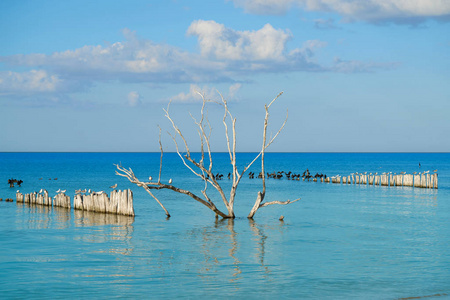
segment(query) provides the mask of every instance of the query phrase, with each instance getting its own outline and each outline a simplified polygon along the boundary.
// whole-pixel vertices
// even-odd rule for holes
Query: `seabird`
[[[82,193],[86,193],[88,191],[85,189],[80,192]]]
[[[39,193],[42,193],[43,191],[43,189],[40,189]]]
[[[60,193],[61,190],[59,188],[56,192],[56,193]]]
[[[149,176],[149,181],[151,181],[152,180],[152,176]]]
[[[18,189],[16,193],[20,193],[20,191]]]
[[[117,188],[118,184],[116,183],[115,185],[111,186],[109,187],[113,189]]]
[[[169,179],[168,183],[171,184],[172,184],[172,179]]]
[[[61,190],[61,193],[65,193],[67,191],[65,190]]]
[[[432,172],[437,172],[438,170],[437,169]]]

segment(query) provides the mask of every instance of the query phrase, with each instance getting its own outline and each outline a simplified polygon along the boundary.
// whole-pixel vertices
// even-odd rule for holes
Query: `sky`
[[[288,114],[287,125],[267,151],[303,152],[450,152],[450,0],[227,0],[205,1],[164,0],[144,1],[77,0],[71,1],[47,0],[1,0],[0,7],[0,152],[31,151],[80,152],[138,152],[159,151],[159,132],[164,151],[174,151],[173,129],[164,112],[170,103],[170,115],[188,141],[191,151],[198,151],[201,145],[194,120],[199,120],[202,103],[199,93],[209,100],[220,101],[222,95],[227,101],[231,113],[236,119],[237,151],[257,151],[261,149],[265,110],[263,106],[283,92],[270,108],[268,135],[275,135]],[[212,102],[205,108],[211,127],[211,151],[227,151],[225,132],[222,122],[223,107]]]

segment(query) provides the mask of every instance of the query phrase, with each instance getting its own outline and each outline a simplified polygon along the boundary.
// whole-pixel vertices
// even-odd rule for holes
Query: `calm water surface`
[[[302,172],[308,167],[312,174],[319,173],[347,175],[353,172],[409,172],[439,169],[439,190],[402,187],[356,186],[282,180],[267,180],[267,201],[303,198],[290,206],[269,206],[258,211],[253,222],[246,219],[262,183],[258,180],[245,178],[239,186],[235,220],[216,220],[212,212],[189,198],[165,190],[156,194],[165,204],[173,217],[168,220],[161,209],[146,193],[114,174],[113,162],[132,167],[138,177],[144,179],[151,175],[156,178],[159,170],[159,153],[0,153],[0,198],[15,198],[16,188],[10,189],[7,183],[8,178],[23,179],[21,192],[27,193],[46,188],[53,197],[57,189],[67,189],[70,196],[77,188],[109,191],[108,186],[118,183],[120,189],[133,188],[136,217],[106,215],[0,201],[0,298],[180,298],[252,298],[355,299],[393,299],[430,296],[434,299],[448,299],[450,291],[450,154],[372,154],[338,153],[267,154],[266,170]],[[174,183],[199,193],[203,186],[184,168],[175,154],[167,153],[164,157],[163,180],[173,179]],[[215,154],[215,170],[225,174],[229,172],[228,154]],[[244,163],[252,160],[253,154],[241,153],[238,158]],[[281,214],[285,216],[284,223],[277,220]],[[228,179],[223,179],[223,185],[229,186]],[[257,164],[250,171],[259,172]]]

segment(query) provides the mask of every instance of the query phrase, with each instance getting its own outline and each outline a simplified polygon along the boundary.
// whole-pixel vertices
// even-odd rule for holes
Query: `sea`
[[[244,176],[237,190],[234,219],[216,218],[214,213],[190,197],[168,190],[155,191],[155,195],[165,206],[171,215],[168,219],[160,206],[144,189],[115,174],[116,164],[132,169],[139,180],[158,179],[161,165],[161,180],[200,195],[205,184],[185,166],[177,153],[164,153],[161,164],[161,153],[0,153],[0,229],[0,299],[179,299],[400,299],[450,299],[450,153],[265,153],[265,172],[318,173],[329,177],[354,173],[413,172],[438,171],[438,189],[325,183],[282,178],[266,180],[266,201],[300,200],[288,205],[272,205],[259,209],[253,220],[246,219],[262,186],[262,179],[247,177],[248,172],[260,173],[261,161],[257,159]],[[119,189],[132,189],[134,197],[135,217],[93,213],[15,202],[16,190],[26,194],[46,188],[53,197],[59,188],[73,199],[76,189],[110,192],[116,182]],[[231,183],[227,176],[231,169],[229,153],[212,153],[213,171],[224,175],[220,183],[228,197]],[[237,162],[240,171],[255,158],[256,153],[237,153]],[[219,208],[226,211],[217,192],[210,185],[206,191]],[[22,186],[10,188],[7,179],[23,180]],[[194,152],[197,162],[202,157]],[[5,202],[10,197],[14,202]]]

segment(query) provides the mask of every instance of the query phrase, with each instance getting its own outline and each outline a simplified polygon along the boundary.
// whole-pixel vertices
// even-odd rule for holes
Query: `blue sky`
[[[445,0],[275,0],[169,1],[49,1],[2,0],[0,7],[0,151],[159,151],[158,126],[162,128],[164,150],[173,152],[174,146],[166,132],[173,132],[163,110],[171,99],[171,114],[190,142],[192,150],[198,150],[198,136],[189,113],[197,117],[201,104],[196,90],[215,100],[219,99],[218,90],[227,98],[232,112],[237,119],[238,151],[260,151],[265,105],[280,92],[285,92],[271,108],[270,132],[275,133],[289,110],[289,118],[285,129],[269,150],[300,152],[404,152],[449,152],[450,145],[450,2]],[[226,151],[221,108],[213,105],[207,110],[213,128],[212,151]]]

